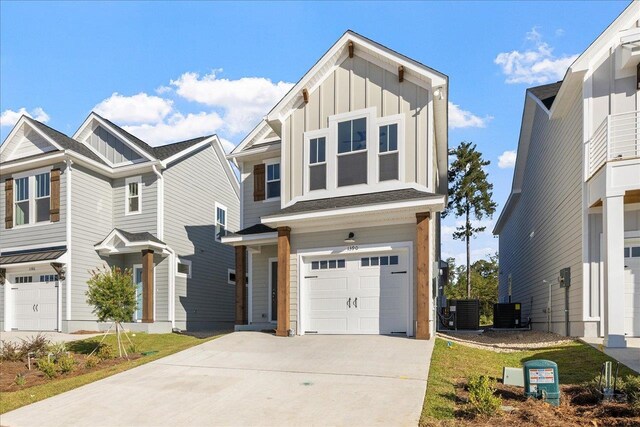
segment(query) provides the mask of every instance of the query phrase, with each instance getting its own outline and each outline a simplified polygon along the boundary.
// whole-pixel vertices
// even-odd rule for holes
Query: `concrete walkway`
[[[603,338],[581,338],[581,340],[601,351],[623,364],[637,372],[640,373],[640,338],[626,338],[627,342],[627,348],[607,348],[603,347]]]
[[[280,426],[294,425],[349,426],[417,426],[425,394],[428,369],[434,342],[387,336],[309,336],[290,338],[280,338],[257,332],[237,332],[137,368],[2,415],[2,426],[218,426],[251,425]]]
[[[56,332],[47,332],[11,331],[9,332],[0,332],[0,340],[8,342],[19,343],[29,338],[34,337],[39,334],[44,335],[47,339],[53,343],[67,342],[80,340],[103,335],[103,333],[93,334],[68,334]]]

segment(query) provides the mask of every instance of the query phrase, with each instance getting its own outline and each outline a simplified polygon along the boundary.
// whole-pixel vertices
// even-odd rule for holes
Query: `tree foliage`
[[[471,298],[479,299],[480,303],[480,314],[482,319],[489,322],[493,315],[493,304],[497,302],[498,296],[498,255],[497,253],[486,259],[482,259],[475,262],[471,265]],[[453,280],[452,278],[445,288],[445,296],[450,299],[458,299],[467,298],[466,291],[466,267],[463,265],[451,267],[450,261],[450,270],[455,271]]]
[[[459,146],[449,151],[449,156],[453,157],[448,173],[449,190],[448,195],[448,204],[442,216],[445,217],[452,213],[457,217],[463,216],[465,220],[464,224],[458,227],[453,234],[454,239],[466,241],[466,250],[467,254],[466,271],[467,297],[471,297],[470,256],[470,239],[487,228],[483,226],[473,227],[472,220],[481,220],[486,216],[490,218],[496,210],[496,204],[492,199],[493,184],[488,181],[488,175],[484,168],[489,165],[490,161],[482,159],[482,155],[471,142],[461,142]]]
[[[137,305],[136,298],[136,288],[133,282],[131,270],[114,267],[110,269],[105,266],[91,271],[92,277],[88,280],[87,303],[94,307],[93,312],[101,322],[109,321],[116,322],[131,322]]]

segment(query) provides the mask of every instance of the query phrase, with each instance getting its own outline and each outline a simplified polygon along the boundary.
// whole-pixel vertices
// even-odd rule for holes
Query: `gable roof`
[[[559,81],[554,83],[529,88],[528,91],[541,101],[547,110],[551,110],[554,101],[562,85],[563,81]]]
[[[154,151],[153,147],[148,144],[137,137],[111,121],[94,112],[90,114],[92,114],[99,118],[111,126],[118,130],[118,132],[122,133],[124,137],[128,139],[132,143],[147,153],[152,155]]]
[[[160,160],[164,160],[189,148],[205,140],[210,138],[215,135],[208,135],[187,140],[168,144],[160,146],[153,147],[153,152],[156,158]]]

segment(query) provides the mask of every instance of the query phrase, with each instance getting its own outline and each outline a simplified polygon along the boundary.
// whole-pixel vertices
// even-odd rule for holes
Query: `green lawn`
[[[448,348],[446,340],[437,338],[431,362],[426,395],[424,402],[420,425],[431,419],[445,420],[454,418],[455,405],[455,385],[458,380],[466,378],[473,374],[483,374],[498,378],[502,378],[502,370],[503,366],[520,367],[524,361],[536,359],[546,359],[558,363],[559,379],[561,384],[577,384],[588,381],[598,375],[603,362],[612,359],[588,345],[577,341],[554,347],[531,351],[522,351],[510,353],[497,353],[492,351],[473,348],[454,343]],[[624,376],[635,373],[621,365],[620,374]]]
[[[158,350],[157,354],[142,357],[133,361],[126,361],[120,364],[96,371],[70,378],[57,379],[48,383],[13,392],[6,392],[0,393],[0,414],[4,413],[28,404],[36,402],[84,385],[127,370],[205,342],[218,337],[219,336],[201,339],[186,335],[172,334],[154,334],[136,333],[134,337],[130,335],[139,352]],[[95,348],[101,337],[67,343],[67,349],[74,352],[88,354]],[[104,341],[117,348],[115,335],[109,335]]]

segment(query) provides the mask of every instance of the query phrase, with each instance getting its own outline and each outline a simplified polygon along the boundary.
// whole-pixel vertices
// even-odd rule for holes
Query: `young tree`
[[[486,216],[492,217],[497,205],[492,199],[493,184],[487,182],[488,175],[484,169],[491,162],[482,158],[482,154],[476,150],[476,145],[469,142],[461,142],[459,146],[449,151],[449,156],[454,157],[448,172],[449,189],[448,194],[448,204],[443,214],[443,218],[452,212],[457,217],[465,216],[465,223],[456,229],[452,238],[466,241],[466,277],[467,297],[471,298],[470,238],[483,231],[487,227],[472,227],[471,219],[480,220]]]

